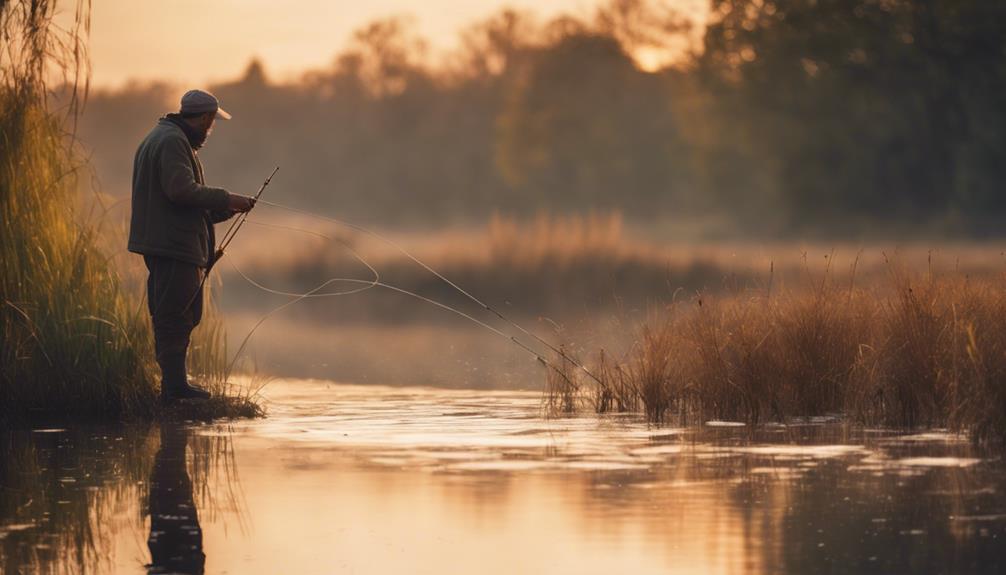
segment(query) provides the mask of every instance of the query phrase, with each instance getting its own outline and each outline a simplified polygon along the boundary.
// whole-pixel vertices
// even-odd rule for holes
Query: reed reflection
[[[193,484],[188,472],[186,461],[186,449],[190,432],[179,422],[165,422],[160,429],[161,441],[151,473],[149,499],[150,531],[147,544],[151,554],[151,563],[147,566],[149,574],[169,573],[204,574],[206,556],[203,550],[203,534],[193,496]]]

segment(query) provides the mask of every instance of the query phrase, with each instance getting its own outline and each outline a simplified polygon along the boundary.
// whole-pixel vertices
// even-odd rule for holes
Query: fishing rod
[[[198,286],[183,310],[188,310],[194,302],[197,297],[199,297],[213,267],[219,259],[223,257],[225,250],[233,240],[237,233],[246,221],[251,208],[249,210],[242,213],[233,221],[225,233],[218,249],[210,260]],[[253,198],[252,207],[256,204],[273,177],[280,170],[278,165],[270,175],[266,178]]]
[[[484,309],[521,332],[537,341],[559,356],[581,370],[597,383],[603,385],[603,382],[586,367],[561,349],[556,347],[536,334],[526,329],[504,315],[496,309],[473,295],[413,255],[400,245],[392,240],[364,227],[328,216],[319,215],[309,211],[262,200],[263,204],[282,209],[303,214],[350,228],[371,236],[393,247],[409,259],[426,270],[464,296]],[[532,352],[537,357],[541,359],[537,353]]]
[[[225,249],[227,248],[247,219],[250,209],[238,216],[225,233],[220,243],[220,246],[210,267],[219,259],[223,256]],[[266,178],[253,198],[252,207],[256,204],[274,176],[279,171],[279,166],[277,166],[270,175]]]

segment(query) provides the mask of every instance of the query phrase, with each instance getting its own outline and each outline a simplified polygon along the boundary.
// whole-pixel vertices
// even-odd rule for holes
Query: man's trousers
[[[192,331],[201,321],[203,304],[202,281],[204,270],[199,266],[179,260],[156,256],[145,255],[144,260],[149,273],[147,284],[148,308],[152,318],[156,358],[162,372],[162,390],[183,387],[187,383],[185,361]]]

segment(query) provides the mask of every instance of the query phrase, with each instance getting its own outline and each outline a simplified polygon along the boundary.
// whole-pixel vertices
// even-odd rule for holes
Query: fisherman
[[[202,279],[217,257],[214,224],[251,210],[255,202],[253,198],[229,193],[224,189],[205,185],[203,170],[197,152],[204,144],[217,118],[228,120],[232,117],[220,107],[216,97],[206,91],[192,90],[182,95],[179,113],[170,113],[161,118],[140,144],[134,159],[132,187],[132,208],[128,250],[143,256],[148,271],[147,290],[148,308],[152,318],[156,358],[162,374],[161,399],[165,404],[180,399],[208,399],[209,392],[187,382],[186,359],[191,333],[201,319],[203,303]]]

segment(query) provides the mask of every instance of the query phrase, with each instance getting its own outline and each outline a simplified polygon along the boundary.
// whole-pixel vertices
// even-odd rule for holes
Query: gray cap
[[[181,102],[180,113],[184,115],[193,114],[199,114],[211,112],[215,112],[217,117],[227,120],[231,119],[231,115],[220,107],[218,100],[215,96],[208,92],[200,90],[191,90],[182,95]]]

